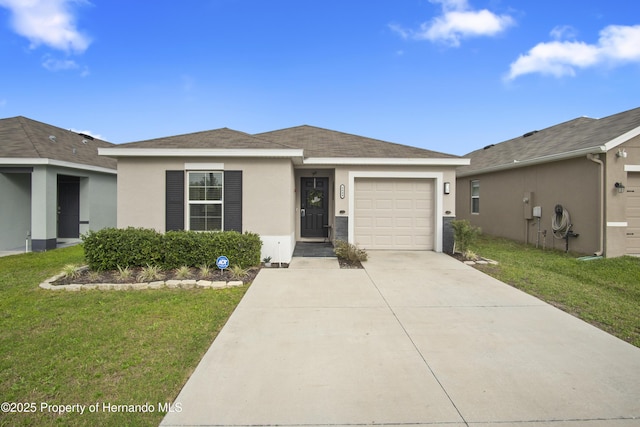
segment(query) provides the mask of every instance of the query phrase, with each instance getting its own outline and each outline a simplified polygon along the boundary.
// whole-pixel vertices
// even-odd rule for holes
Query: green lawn
[[[31,425],[142,426],[157,425],[163,417],[159,405],[171,403],[246,291],[247,287],[218,290],[192,290],[172,289],[133,291],[92,291],[70,292],[40,290],[37,285],[44,279],[60,272],[65,264],[83,262],[82,248],[78,246],[53,251],[0,258],[0,402],[35,405],[35,413],[0,413],[0,426]],[[478,266],[486,273],[551,303],[635,345],[640,347],[640,259],[628,257],[579,262],[575,256],[549,250],[544,251],[505,240],[482,236],[474,248],[479,255],[499,261],[499,266]],[[85,413],[60,415],[42,410],[44,405],[85,405]],[[144,405],[155,410],[151,413],[107,412],[104,405]],[[90,405],[97,405],[96,413],[88,413]]]
[[[508,240],[482,236],[474,246],[474,250],[478,255],[498,261],[498,266],[478,266],[479,269],[492,276],[560,308],[640,348],[640,258],[626,257],[580,261],[575,254],[567,254],[559,251],[538,249]]]
[[[80,246],[40,253],[33,253],[0,258],[0,402],[14,402],[26,405],[26,409],[36,409],[35,413],[23,414],[0,412],[0,426],[30,425],[101,426],[140,426],[157,425],[163,417],[162,406],[173,401],[189,376],[247,290],[247,286],[222,290],[176,289],[129,291],[47,291],[38,288],[38,284],[44,279],[60,272],[65,263],[83,263],[83,252]],[[86,405],[85,413],[57,415],[44,406],[51,405]],[[131,413],[105,411],[107,405],[145,405],[155,411]],[[88,413],[92,404],[97,412]],[[15,405],[13,409],[24,409],[22,405]]]

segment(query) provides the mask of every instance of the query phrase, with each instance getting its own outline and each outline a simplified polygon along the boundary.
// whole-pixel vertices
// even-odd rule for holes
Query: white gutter
[[[117,174],[117,170],[109,168],[78,163],[64,161],[46,158],[0,158],[0,165],[28,166],[37,165],[45,165],[62,167],[97,172],[112,174]]]
[[[470,164],[470,159],[466,158],[373,158],[333,157],[310,157],[303,160],[304,165],[324,165],[328,164],[333,165],[385,165],[408,166],[412,165],[425,166],[462,166]]]
[[[200,149],[188,148],[114,148],[98,148],[98,154],[111,157],[261,157],[265,158],[282,157],[303,157],[303,149],[208,149],[204,148]]]
[[[529,166],[556,161],[580,157],[590,154],[606,153],[607,149],[605,145],[601,145],[599,146],[591,147],[567,152],[549,155],[520,161],[515,159],[510,163],[475,170],[463,171],[457,171],[457,177],[464,177],[505,170]]]

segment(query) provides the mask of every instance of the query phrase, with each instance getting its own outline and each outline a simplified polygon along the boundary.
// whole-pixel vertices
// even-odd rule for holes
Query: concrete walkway
[[[428,252],[371,252],[364,271],[316,267],[308,260],[297,268],[262,270],[246,295],[175,401],[181,405],[181,411],[167,414],[161,425],[296,426],[564,426],[640,426],[640,350],[532,297],[491,278],[443,254]]]

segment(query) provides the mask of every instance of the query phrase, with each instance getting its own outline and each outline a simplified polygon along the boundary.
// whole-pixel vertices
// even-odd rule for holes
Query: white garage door
[[[627,186],[627,190],[626,194],[627,198],[627,210],[626,214],[627,218],[626,243],[627,249],[626,254],[640,254],[640,173],[628,173]]]
[[[433,250],[434,246],[434,195],[433,190],[434,184],[432,179],[420,179],[360,178],[355,180],[354,203],[354,232],[355,242],[362,248],[371,249]]]

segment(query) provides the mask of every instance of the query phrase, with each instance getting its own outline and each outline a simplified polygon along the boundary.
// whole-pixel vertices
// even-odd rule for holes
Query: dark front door
[[[301,178],[301,207],[300,211],[301,221],[301,237],[328,237],[328,178]]]
[[[79,238],[80,206],[80,179],[77,177],[58,175],[57,182],[57,212],[58,238]]]

